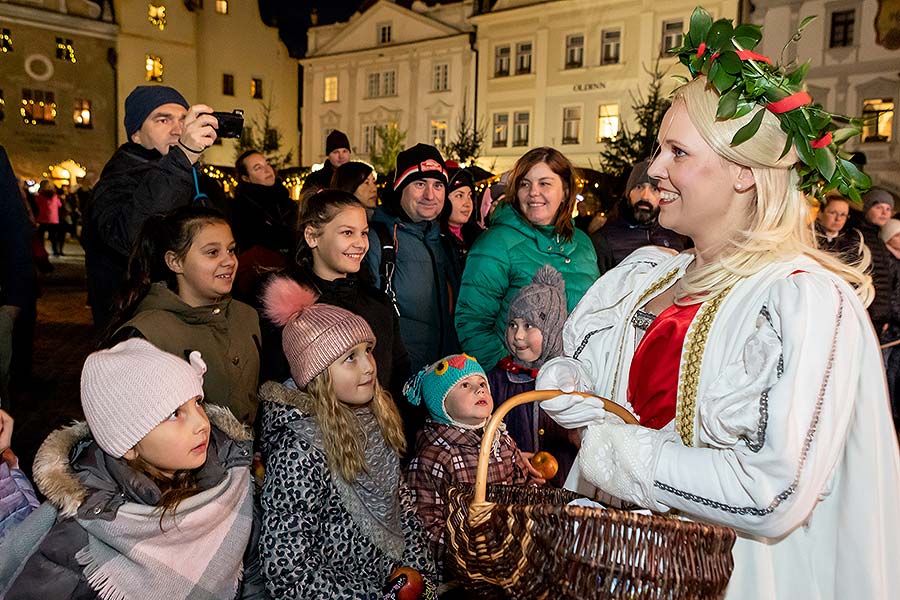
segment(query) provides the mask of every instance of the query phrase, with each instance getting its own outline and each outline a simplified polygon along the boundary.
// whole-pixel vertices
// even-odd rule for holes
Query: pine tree
[[[446,145],[445,152],[446,157],[455,160],[461,164],[471,164],[479,157],[486,137],[486,124],[478,127],[467,111],[467,104],[464,102],[459,118],[455,140]]]
[[[644,69],[652,77],[646,100],[640,91],[630,94],[637,124],[636,130],[633,134],[627,124],[622,124],[619,134],[607,143],[606,147],[600,154],[600,161],[604,172],[615,177],[624,177],[629,173],[634,164],[651,157],[657,142],[657,136],[664,114],[672,102],[661,93],[662,81],[666,71],[660,71],[658,58],[652,71]]]
[[[405,147],[404,143],[407,133],[399,130],[398,124],[392,122],[384,126],[376,126],[375,131],[378,141],[373,147],[370,153],[370,162],[378,174],[382,176],[386,175],[395,169],[397,156]]]
[[[287,154],[280,154],[282,138],[280,130],[272,125],[273,100],[271,93],[268,101],[261,105],[261,118],[245,121],[244,127],[235,149],[235,159],[248,150],[255,150],[262,153],[272,167],[278,170],[283,168],[291,163],[293,156],[293,150],[288,150]]]

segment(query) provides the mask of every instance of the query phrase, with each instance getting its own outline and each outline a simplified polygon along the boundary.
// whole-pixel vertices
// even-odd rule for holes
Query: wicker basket
[[[509,598],[519,600],[547,598],[712,600],[722,598],[733,567],[731,551],[736,533],[729,528],[686,521],[674,517],[650,516],[618,510],[565,506],[579,495],[568,491],[544,487],[486,486],[489,443],[504,415],[517,405],[551,398],[562,392],[545,390],[521,394],[503,403],[494,414],[484,434],[475,486],[462,484],[447,491],[449,500],[447,566],[469,592],[479,594],[479,598]],[[632,423],[635,419],[622,407],[604,399],[607,410]]]

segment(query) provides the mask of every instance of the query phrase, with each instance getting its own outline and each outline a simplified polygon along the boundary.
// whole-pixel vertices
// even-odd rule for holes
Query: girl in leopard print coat
[[[281,599],[375,600],[383,597],[381,591],[395,568],[408,565],[432,580],[436,571],[410,493],[401,482],[399,455],[406,447],[400,416],[390,396],[378,384],[372,350],[376,340],[367,322],[342,308],[314,303],[315,295],[289,278],[275,277],[262,296],[268,318],[283,325],[282,343],[295,385],[267,382],[260,390],[263,411],[261,440],[266,461],[266,476],[262,494],[263,522],[260,552],[269,595]]]

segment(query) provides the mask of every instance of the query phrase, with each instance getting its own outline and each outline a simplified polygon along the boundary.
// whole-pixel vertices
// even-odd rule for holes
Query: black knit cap
[[[470,187],[474,197],[475,191],[475,184],[473,175],[467,170],[463,168],[454,170],[450,169],[449,178],[449,183],[446,192],[447,195],[456,190],[463,187]]]
[[[411,182],[428,178],[433,178],[442,181],[446,187],[448,183],[448,177],[445,162],[439,151],[433,146],[420,143],[398,154],[395,180],[393,186],[394,192],[398,194]]]
[[[345,133],[338,130],[334,130],[326,137],[326,154],[330,154],[333,150],[344,148],[350,151],[350,144],[349,139]]]

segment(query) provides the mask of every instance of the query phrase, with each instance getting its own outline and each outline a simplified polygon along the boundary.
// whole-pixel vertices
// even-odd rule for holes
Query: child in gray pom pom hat
[[[567,305],[564,279],[556,269],[546,265],[537,271],[530,284],[522,288],[509,305],[505,342],[510,355],[502,359],[488,374],[488,380],[497,405],[518,394],[534,390],[537,371],[547,361],[563,354],[562,332],[567,315]],[[560,466],[558,473],[548,483],[561,488],[577,454],[577,448],[569,438],[569,431],[559,426],[539,408],[539,402],[515,407],[505,418],[509,433],[527,456],[540,451],[547,451],[556,458]]]

